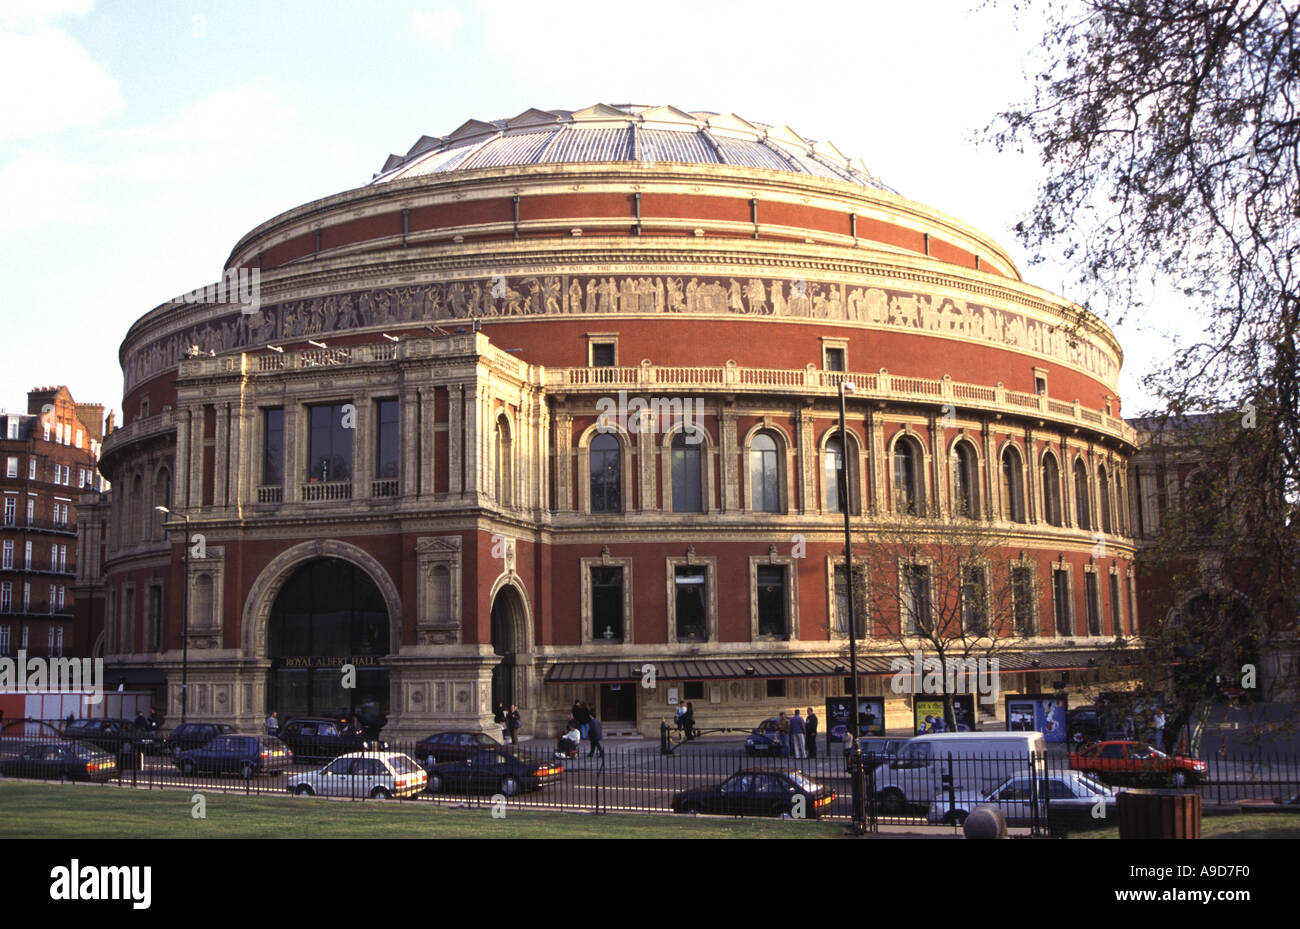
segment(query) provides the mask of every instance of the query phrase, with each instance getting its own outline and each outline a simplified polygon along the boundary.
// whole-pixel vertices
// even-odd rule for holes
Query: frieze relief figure
[[[177,364],[192,345],[203,351],[225,351],[276,340],[288,341],[357,328],[443,319],[573,313],[687,313],[763,315],[839,320],[955,334],[1031,351],[1072,363],[1105,378],[1114,378],[1115,364],[1102,348],[1069,336],[1063,328],[1040,323],[1021,314],[927,294],[802,281],[695,277],[667,276],[590,277],[547,275],[505,281],[504,291],[489,280],[471,280],[350,292],[268,306],[253,314],[235,314],[157,339],[132,355],[123,369],[129,387]]]

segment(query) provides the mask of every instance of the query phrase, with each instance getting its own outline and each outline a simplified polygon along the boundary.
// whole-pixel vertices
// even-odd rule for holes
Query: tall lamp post
[[[188,583],[189,579],[190,544],[190,517],[186,514],[180,514],[185,524],[184,563],[184,575],[182,583],[183,615],[182,679],[181,690],[181,721],[183,725],[187,720],[187,687],[188,653],[189,595]],[[156,510],[170,516],[176,516],[167,506],[155,506]]]
[[[849,488],[848,454],[849,450],[846,427],[846,394],[854,392],[854,386],[845,375],[839,386],[840,413],[839,428],[841,451],[839,466],[839,496],[844,519],[844,543],[846,567],[845,584],[847,590],[850,655],[851,695],[852,702],[850,728],[852,743],[849,765],[851,776],[852,826],[854,832],[860,834],[866,831],[864,767],[861,749],[858,678],[856,656],[856,622],[850,517],[851,495]]]

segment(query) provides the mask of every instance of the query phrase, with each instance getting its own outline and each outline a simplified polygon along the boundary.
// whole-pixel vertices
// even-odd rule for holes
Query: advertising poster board
[[[1007,731],[1037,731],[1042,733],[1046,742],[1065,742],[1067,738],[1067,727],[1066,722],[1068,706],[1066,698],[1048,694],[1026,694],[1022,695],[1008,695],[1005,699]]]
[[[826,698],[826,729],[828,744],[847,742],[850,717],[849,709],[853,698],[846,696]],[[877,697],[859,697],[859,731],[865,736],[885,736],[885,725],[884,699]]]
[[[917,696],[914,701],[914,718],[913,731],[918,734],[940,733],[950,731],[945,718],[944,709],[944,700],[940,697],[925,697]],[[975,731],[975,708],[973,695],[951,695],[954,720],[957,732],[966,732]]]

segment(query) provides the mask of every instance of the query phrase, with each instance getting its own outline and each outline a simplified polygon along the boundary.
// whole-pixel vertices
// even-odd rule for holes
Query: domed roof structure
[[[744,119],[734,114],[690,113],[671,106],[616,105],[597,104],[577,111],[529,109],[512,118],[491,121],[469,120],[446,137],[422,136],[405,155],[391,154],[371,184],[451,172],[519,165],[607,162],[718,164],[796,173],[853,183],[870,189],[894,191],[870,173],[861,159],[849,159],[829,142],[806,139],[787,126],[776,127]]]

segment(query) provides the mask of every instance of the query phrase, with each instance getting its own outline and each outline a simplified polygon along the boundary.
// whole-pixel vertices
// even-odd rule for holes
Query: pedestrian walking
[[[269,736],[277,736],[279,730],[278,711],[272,710],[265,723],[266,734]]]
[[[518,730],[521,726],[521,717],[516,705],[512,704],[506,718],[506,722],[508,729],[511,744],[517,744],[518,740],[517,734]]]
[[[777,724],[778,739],[781,755],[786,756],[790,755],[790,728],[789,721],[784,711],[780,711]]]
[[[589,736],[590,746],[589,757],[593,757],[598,753],[603,760],[605,754],[601,741],[603,737],[603,728],[601,723],[595,710],[593,709],[590,714],[589,729]]]
[[[685,739],[689,741],[692,737],[692,732],[695,722],[692,703],[688,701],[685,706],[685,710],[682,716],[682,724],[685,734]]]
[[[805,724],[806,730],[806,746],[808,757],[815,758],[817,753],[817,744],[816,740],[819,724],[819,720],[812,707],[808,707],[807,711]]]
[[[679,703],[675,711],[675,722],[676,728],[680,730],[682,727],[682,719],[686,712],[684,703]]]
[[[572,715],[584,739],[589,738],[589,731],[592,714],[584,700],[577,700],[574,705]]]
[[[806,758],[806,726],[800,711],[797,707],[793,712],[793,716],[789,719],[789,732],[792,751],[795,758]]]

